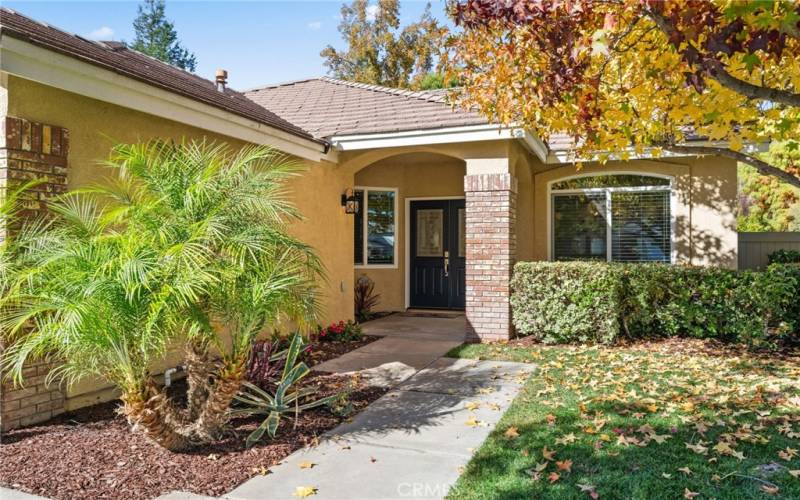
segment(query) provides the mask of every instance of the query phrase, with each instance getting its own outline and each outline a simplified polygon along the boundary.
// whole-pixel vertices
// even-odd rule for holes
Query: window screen
[[[606,197],[603,193],[587,195],[581,194],[557,195],[553,197],[554,216],[553,227],[554,242],[553,247],[554,260],[607,260],[607,250]]]
[[[554,260],[603,260],[625,262],[671,262],[671,234],[670,183],[668,179],[631,175],[610,176],[604,175],[558,182],[553,185],[552,204],[552,255]]]
[[[615,192],[611,194],[612,220],[612,260],[623,262],[670,262],[670,209],[669,192],[661,191],[652,192]]]

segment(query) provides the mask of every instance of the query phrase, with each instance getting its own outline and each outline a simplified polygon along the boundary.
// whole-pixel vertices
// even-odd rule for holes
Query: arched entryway
[[[375,284],[375,290],[380,296],[379,310],[399,311],[412,308],[463,310],[465,306],[465,269],[466,263],[464,186],[465,162],[458,158],[428,151],[415,151],[386,157],[365,166],[354,173],[354,187],[361,209],[355,218],[353,239],[355,278],[367,275]]]

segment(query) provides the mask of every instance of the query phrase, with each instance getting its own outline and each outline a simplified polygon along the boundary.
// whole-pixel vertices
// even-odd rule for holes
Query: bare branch
[[[654,145],[674,153],[693,155],[715,155],[730,158],[749,165],[753,167],[761,174],[767,176],[771,176],[800,189],[800,178],[753,156],[727,148],[710,146],[695,146],[680,144],[674,144],[666,142],[657,142]]]

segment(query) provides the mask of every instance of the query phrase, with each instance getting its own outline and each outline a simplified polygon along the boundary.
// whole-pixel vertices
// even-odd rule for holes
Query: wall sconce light
[[[345,214],[354,214],[358,213],[359,209],[359,202],[354,193],[350,188],[345,193],[341,195],[341,204],[345,209]]]

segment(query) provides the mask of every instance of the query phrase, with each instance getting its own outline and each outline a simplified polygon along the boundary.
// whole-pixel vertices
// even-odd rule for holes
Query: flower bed
[[[181,453],[171,452],[151,442],[143,434],[131,432],[125,418],[117,413],[118,402],[109,402],[69,413],[43,425],[15,430],[4,434],[0,448],[0,485],[57,499],[94,498],[143,499],[153,498],[173,490],[188,491],[199,494],[219,496],[231,490],[249,478],[266,471],[297,449],[314,444],[320,435],[344,421],[324,407],[301,413],[295,424],[290,420],[284,423],[275,440],[263,440],[251,449],[245,449],[245,437],[257,427],[262,418],[234,419],[232,433],[220,442]],[[318,395],[323,396],[340,392],[352,383],[349,376],[310,375],[307,383],[318,386]],[[350,401],[355,412],[361,411],[370,403],[385,393],[385,389],[366,386],[356,381],[356,387],[350,394]]]
[[[297,449],[315,444],[319,436],[359,412],[387,391],[381,388],[367,386],[357,378],[332,374],[313,373],[302,382],[304,387],[315,387],[315,396],[319,398],[348,391],[349,415],[337,414],[324,406],[301,413],[298,418],[284,421],[276,438],[262,441],[247,450],[244,439],[263,421],[263,416],[235,419],[232,423],[232,432],[219,442],[180,453],[171,452],[155,444],[140,433],[133,433],[124,417],[118,413],[119,402],[114,401],[85,408],[60,416],[46,424],[5,432],[0,441],[0,486],[11,488],[56,499],[92,498],[147,499],[175,490],[219,497],[257,474],[262,474]],[[378,338],[365,336],[360,341],[314,342],[302,356],[309,366],[329,360],[374,341]],[[170,391],[176,395],[185,394],[185,384],[178,380]]]

